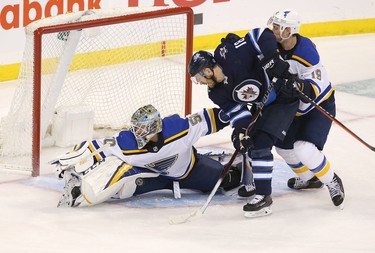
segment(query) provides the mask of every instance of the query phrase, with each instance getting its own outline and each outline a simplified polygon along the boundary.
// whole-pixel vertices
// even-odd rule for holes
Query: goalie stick
[[[240,151],[236,149],[228,163],[224,167],[222,174],[212,190],[203,206],[193,212],[179,215],[171,216],[169,218],[169,224],[180,224],[185,223],[192,220],[200,218],[205,212],[211,201],[213,197],[217,191],[221,183],[231,167],[231,166]],[[253,117],[246,130],[246,136],[251,131],[255,123],[259,117],[264,106],[269,96],[273,89],[274,85],[278,78],[273,78],[273,79],[268,88],[261,102],[257,104],[257,111],[254,113]]]
[[[375,147],[371,145],[366,142],[352,131],[337,119],[323,108],[319,105],[312,99],[302,92],[296,85],[296,83],[294,83],[293,86],[303,99],[307,101],[323,114],[338,125],[348,133],[368,148],[373,151],[375,151]]]

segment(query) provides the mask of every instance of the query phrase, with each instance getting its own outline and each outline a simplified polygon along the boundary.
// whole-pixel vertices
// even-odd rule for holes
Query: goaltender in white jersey
[[[131,121],[131,128],[117,133],[114,137],[107,139],[99,139],[88,142],[84,142],[74,147],[73,151],[65,154],[50,163],[57,165],[58,178],[64,178],[66,183],[63,194],[58,206],[84,206],[97,204],[107,200],[115,198],[122,199],[152,191],[163,189],[174,189],[175,197],[179,197],[179,189],[183,188],[199,190],[205,192],[211,191],[223,172],[223,165],[219,162],[206,156],[197,153],[193,145],[200,137],[215,133],[229,124],[221,121],[218,116],[219,112],[217,108],[203,110],[184,118],[174,115],[161,119],[158,111],[151,105],[140,107],[133,115]],[[223,180],[222,187],[226,190],[238,187],[242,172],[234,166]]]

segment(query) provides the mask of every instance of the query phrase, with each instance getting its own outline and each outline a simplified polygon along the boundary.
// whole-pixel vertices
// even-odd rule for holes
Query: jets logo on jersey
[[[173,165],[177,160],[178,158],[178,154],[172,156],[159,160],[145,165],[145,167],[151,170],[161,174],[163,175],[167,175],[168,173],[168,169],[173,166]]]
[[[226,46],[224,46],[219,49],[220,55],[221,57],[225,59],[226,55],[227,52],[228,54],[228,49],[227,51]]]
[[[257,102],[260,100],[261,96],[260,97],[261,89],[261,83],[256,80],[252,79],[247,79],[242,82],[234,88],[233,93],[233,98],[236,102],[245,103],[252,103]]]

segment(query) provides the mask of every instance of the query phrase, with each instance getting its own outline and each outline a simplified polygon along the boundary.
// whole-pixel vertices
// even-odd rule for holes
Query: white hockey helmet
[[[154,135],[162,131],[162,120],[160,114],[154,106],[150,105],[147,105],[140,108],[132,115],[131,120],[131,131],[134,135],[137,142],[137,145],[139,149],[144,147],[150,140]]]
[[[292,28],[291,29],[291,34],[290,36],[299,32],[301,24],[301,21],[299,16],[298,13],[290,9],[285,9],[283,10],[278,11],[268,20],[268,25],[272,25],[275,24],[280,26],[280,34],[288,27]]]

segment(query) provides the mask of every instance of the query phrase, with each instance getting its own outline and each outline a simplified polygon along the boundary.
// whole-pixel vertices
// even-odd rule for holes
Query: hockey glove
[[[233,33],[229,33],[225,36],[227,37],[221,39],[221,43],[228,43],[233,44],[242,38],[237,35]]]
[[[49,162],[50,165],[55,165],[55,173],[59,180],[60,179],[64,178],[64,172],[69,170],[69,171],[73,170],[77,173],[80,173],[92,166],[96,162],[89,147],[91,142],[84,141],[80,144],[76,145],[71,152],[66,153]]]
[[[300,96],[300,91],[303,91],[303,81],[302,81],[297,77],[295,75],[291,75],[289,79],[285,80],[284,81],[284,85],[281,85],[281,91],[285,97],[295,98]]]
[[[311,90],[309,84],[305,85],[305,82],[297,77],[296,75],[291,75],[291,77],[287,80],[285,80],[285,85],[282,85],[281,90],[284,96],[291,98],[298,98],[302,101],[306,103],[308,103],[309,102],[304,95],[304,94],[308,96],[309,96],[311,92],[309,91]]]
[[[262,66],[263,68],[270,76],[275,77],[281,79],[288,79],[291,75],[288,70],[289,70],[289,63],[281,59],[278,54],[274,54],[271,58],[266,58],[261,61]]]
[[[245,153],[253,146],[252,140],[249,135],[246,135],[246,129],[242,128],[236,128],[238,129],[234,129],[232,135],[232,142],[235,149],[244,154]]]

